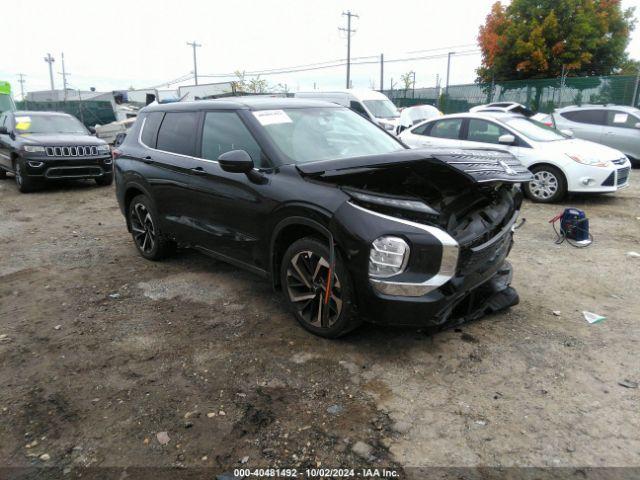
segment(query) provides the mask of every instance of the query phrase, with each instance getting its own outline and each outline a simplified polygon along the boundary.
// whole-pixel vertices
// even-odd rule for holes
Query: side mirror
[[[498,139],[498,144],[508,145],[512,145],[514,144],[516,140],[514,135],[510,134],[503,134],[505,135],[501,135]]]
[[[92,134],[90,135],[95,135],[96,133],[96,129],[93,127],[89,126],[88,128],[87,126],[88,131]]]
[[[9,133],[9,132],[5,126],[0,126],[0,134],[4,135],[8,135]]]
[[[638,122],[633,126],[637,129],[640,129],[640,122]]]
[[[564,129],[560,130],[561,133],[569,137],[573,137],[574,135],[573,131],[568,129]]]
[[[233,173],[249,173],[254,167],[253,161],[249,155],[245,150],[233,150],[222,154],[218,157],[218,161],[222,169],[225,171]]]

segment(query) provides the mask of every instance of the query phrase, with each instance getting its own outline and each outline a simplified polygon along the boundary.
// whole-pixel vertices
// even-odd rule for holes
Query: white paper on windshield
[[[291,118],[282,110],[265,110],[261,111],[257,111],[252,113],[258,121],[259,121],[261,125],[266,126],[275,124],[292,123]]]
[[[628,114],[624,113],[616,113],[613,121],[615,123],[626,123],[628,118]]]

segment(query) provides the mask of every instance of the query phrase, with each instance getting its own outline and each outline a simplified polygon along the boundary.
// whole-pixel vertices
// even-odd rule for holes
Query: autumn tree
[[[478,39],[482,54],[482,65],[477,71],[479,81],[484,82],[520,79],[558,77],[565,68],[565,73],[572,76],[605,75],[618,72],[629,61],[625,50],[629,41],[629,35],[635,26],[634,8],[622,9],[620,0],[514,0],[506,7],[498,1],[493,5],[484,25],[480,27]]]

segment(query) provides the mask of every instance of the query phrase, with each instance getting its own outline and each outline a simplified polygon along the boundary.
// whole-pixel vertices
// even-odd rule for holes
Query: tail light
[[[112,148],[112,159],[114,160],[118,158],[122,155],[122,152],[116,148]]]

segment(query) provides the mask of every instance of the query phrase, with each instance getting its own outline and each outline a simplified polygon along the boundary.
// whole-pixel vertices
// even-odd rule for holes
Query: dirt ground
[[[66,473],[80,467],[210,467],[212,472],[230,472],[239,467],[390,467],[409,478],[423,478],[415,466],[537,466],[541,467],[640,466],[640,389],[623,387],[619,382],[640,382],[640,259],[626,254],[640,249],[640,170],[634,170],[631,187],[615,195],[569,198],[564,205],[547,206],[525,203],[522,214],[526,219],[511,255],[521,303],[510,311],[434,335],[412,329],[386,329],[367,325],[337,342],[317,338],[300,329],[268,282],[194,252],[183,251],[168,261],[153,263],[138,257],[111,188],[101,188],[88,181],[58,185],[32,195],[19,194],[11,177],[0,184],[0,467],[53,466]],[[553,243],[554,235],[547,221],[567,205],[583,208],[590,218],[595,245],[581,250]],[[589,325],[582,316],[583,309],[607,316],[604,322]]]

